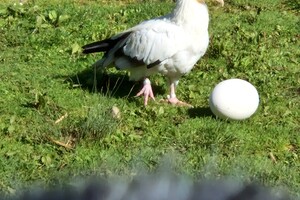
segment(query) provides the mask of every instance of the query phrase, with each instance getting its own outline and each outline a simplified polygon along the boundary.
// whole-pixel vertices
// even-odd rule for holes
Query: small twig
[[[274,163],[277,163],[277,159],[276,158],[272,152],[270,152],[269,155],[271,159]]]
[[[74,143],[74,138],[70,135],[66,144],[70,146],[72,146],[72,143]]]
[[[62,116],[54,122],[56,123],[54,124],[58,124],[59,123],[68,116],[68,113],[66,113],[66,114]]]
[[[72,150],[73,148],[71,145],[67,143],[66,145],[65,143],[52,139],[51,137],[47,137],[50,141],[54,143],[67,149],[68,149]]]
[[[133,90],[136,85],[136,83],[134,83],[126,97],[126,99],[128,99]]]

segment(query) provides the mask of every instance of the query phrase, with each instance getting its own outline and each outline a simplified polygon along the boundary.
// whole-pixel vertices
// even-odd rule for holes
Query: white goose
[[[130,80],[138,81],[144,79],[144,83],[143,87],[137,96],[144,95],[144,104],[147,105],[149,97],[155,100],[154,95],[152,90],[151,83],[148,77],[155,73],[160,73],[164,75],[168,78],[170,90],[167,100],[170,104],[190,105],[181,101],[177,98],[175,93],[176,87],[181,76],[191,71],[196,62],[204,55],[207,49],[209,41],[208,29],[209,19],[208,10],[204,0],[177,0],[175,9],[170,14],[157,18],[145,21],[129,29],[110,38],[83,46],[83,53],[105,52],[103,58],[95,63],[93,67],[102,68],[114,66],[118,69],[130,71]],[[224,6],[223,0],[216,0]]]

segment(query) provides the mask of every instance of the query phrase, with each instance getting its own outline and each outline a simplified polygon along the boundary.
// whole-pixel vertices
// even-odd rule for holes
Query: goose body
[[[207,7],[203,0],[177,0],[176,7],[170,14],[160,17],[145,21],[129,29],[110,38],[83,46],[83,53],[105,52],[103,58],[96,62],[93,66],[103,68],[113,66],[119,69],[129,71],[131,80],[137,81],[143,79],[145,80],[143,89],[137,95],[145,95],[145,106],[149,97],[154,99],[150,81],[148,77],[156,73],[160,73],[166,76],[169,82],[170,88],[170,95],[168,95],[168,101],[173,104],[186,104],[178,100],[175,94],[175,88],[181,76],[191,71],[191,70],[196,63],[206,52],[209,42],[208,26],[209,22],[209,16]]]

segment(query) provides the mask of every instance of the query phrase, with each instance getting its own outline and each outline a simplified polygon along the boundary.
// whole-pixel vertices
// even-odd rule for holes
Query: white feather
[[[163,74],[169,78],[170,82],[176,83],[182,75],[191,71],[196,62],[205,54],[209,41],[208,28],[209,18],[207,6],[199,0],[177,0],[176,6],[172,13],[155,19],[145,21],[130,29],[111,38],[113,40],[122,39],[107,52],[106,56],[101,60],[102,67],[110,66],[113,64],[120,69],[127,69],[130,73],[130,78],[134,80],[138,80],[146,77],[158,72]],[[117,51],[122,47],[123,55],[117,55]],[[126,33],[131,33],[128,37],[122,38]]]
[[[198,2],[197,0],[182,0],[177,2],[177,6],[171,14],[158,18],[146,21],[128,30],[132,32],[123,48],[125,55],[142,60],[147,65],[161,60],[161,63],[153,69],[149,69],[145,66],[129,68],[131,75],[131,79],[138,80],[146,76],[149,76],[154,73],[159,72],[170,78],[171,80],[178,79],[184,74],[189,72],[200,58],[205,53],[209,43],[208,28],[208,20],[209,22],[208,11],[206,5]],[[120,69],[125,67],[117,65]]]

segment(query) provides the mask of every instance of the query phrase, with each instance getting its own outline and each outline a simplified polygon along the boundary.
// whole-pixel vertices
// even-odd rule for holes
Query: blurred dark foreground
[[[35,188],[21,193],[13,197],[7,198],[13,200],[287,200],[291,199],[288,195],[277,190],[266,188],[256,184],[243,184],[233,180],[215,181],[203,181],[195,182],[185,177],[171,176],[156,176],[146,176],[135,178],[130,181],[121,180],[121,179],[110,181],[97,179],[86,181],[75,181],[77,182],[63,187],[52,189],[39,189]]]

